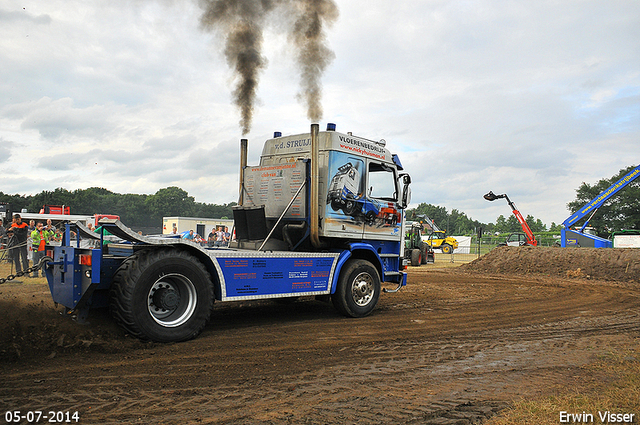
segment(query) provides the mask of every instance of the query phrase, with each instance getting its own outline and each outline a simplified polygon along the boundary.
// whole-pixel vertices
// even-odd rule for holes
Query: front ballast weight
[[[74,228],[79,237],[77,245],[67,236],[62,246],[53,247],[53,263],[46,271],[53,298],[82,319],[91,307],[108,307],[117,323],[136,338],[160,342],[180,342],[196,337],[207,325],[215,302],[294,299],[302,297],[325,299],[330,298],[337,311],[348,317],[364,317],[373,313],[381,295],[383,283],[392,284],[394,288],[383,292],[394,292],[406,285],[407,276],[403,269],[404,210],[410,201],[409,176],[402,172],[400,160],[382,144],[330,129],[320,133],[315,125],[310,133],[270,139],[265,144],[259,166],[242,166],[241,183],[242,204],[234,212],[236,240],[227,248],[206,247],[181,239],[141,236],[114,219],[100,220],[100,226],[113,240],[107,244],[105,236],[95,234],[79,223]],[[95,248],[80,248],[80,238],[95,239]]]

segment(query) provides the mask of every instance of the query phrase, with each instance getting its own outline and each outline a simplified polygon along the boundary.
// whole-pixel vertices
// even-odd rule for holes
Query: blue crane
[[[612,247],[612,241],[591,234],[583,233],[592,217],[603,204],[620,190],[637,178],[640,174],[640,164],[618,181],[602,192],[579,209],[562,223],[561,236],[561,247],[575,246],[604,248],[608,248]],[[583,218],[590,214],[586,221],[579,230],[572,230],[570,227]]]

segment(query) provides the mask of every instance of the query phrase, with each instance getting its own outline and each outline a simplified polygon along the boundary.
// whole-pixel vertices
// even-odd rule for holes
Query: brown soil
[[[580,248],[540,247],[528,246],[519,248],[507,247],[501,247],[494,250],[469,264],[463,266],[463,269],[494,273],[505,273],[523,275],[537,274],[555,277],[563,277],[593,279],[612,281],[623,283],[631,282],[640,283],[640,250],[628,248],[624,249]]]
[[[3,284],[0,289],[0,411],[78,412],[82,424],[148,423],[169,424],[213,423],[274,424],[477,424],[517,399],[588,387],[595,380],[607,377],[593,376],[584,368],[600,355],[623,348],[640,335],[640,250],[525,248],[500,248],[469,264],[450,270],[429,265],[409,269],[408,286],[395,294],[384,294],[372,316],[351,320],[338,315],[330,304],[310,299],[284,305],[271,302],[218,303],[210,323],[196,340],[178,344],[144,343],[129,337],[102,312],[91,313],[89,326],[77,325],[53,306],[45,283]]]

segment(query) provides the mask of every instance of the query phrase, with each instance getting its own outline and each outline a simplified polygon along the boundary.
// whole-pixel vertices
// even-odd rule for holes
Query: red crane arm
[[[534,235],[526,221],[521,214],[517,209],[514,203],[510,200],[506,194],[496,195],[491,191],[485,195],[484,194],[484,198],[489,201],[493,201],[497,199],[505,198],[521,226],[526,236],[527,241],[526,242],[528,245],[537,246],[537,242]]]
[[[513,209],[513,214],[514,214],[521,225],[527,239],[527,244],[535,246],[537,246],[537,241],[534,236],[531,230],[526,221],[522,216],[520,212],[516,209]]]

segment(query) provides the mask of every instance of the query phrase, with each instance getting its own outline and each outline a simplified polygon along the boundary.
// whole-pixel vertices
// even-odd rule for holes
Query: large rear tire
[[[421,262],[421,258],[422,258],[420,249],[413,249],[411,252],[411,265],[415,267],[420,266]]]
[[[192,339],[200,333],[208,321],[214,300],[213,286],[210,275],[199,260],[189,253],[173,249],[159,249],[138,252],[126,260],[116,272],[110,293],[110,310],[116,321],[130,333],[140,339],[161,342],[177,342]]]
[[[421,257],[421,264],[427,264],[428,260],[427,250],[427,246],[425,243],[421,243],[420,245]]]
[[[368,261],[360,259],[350,259],[343,267],[338,280],[336,291],[331,298],[334,305],[337,310],[344,315],[350,317],[363,317],[369,315],[377,305],[381,290],[380,278],[378,272],[374,266]]]

